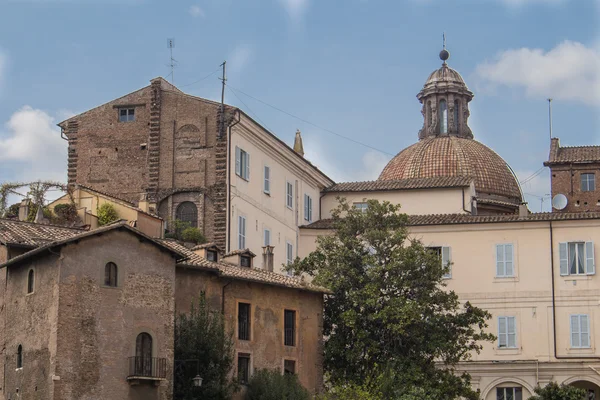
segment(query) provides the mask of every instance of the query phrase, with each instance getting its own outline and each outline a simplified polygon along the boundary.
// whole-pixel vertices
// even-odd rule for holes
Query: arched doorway
[[[139,376],[152,376],[152,361],[153,354],[152,345],[152,338],[150,334],[143,332],[138,335],[136,339],[136,349],[135,370],[135,374]]]
[[[594,383],[584,380],[579,380],[571,383],[569,385],[586,390],[587,395],[586,400],[600,400],[600,387]]]

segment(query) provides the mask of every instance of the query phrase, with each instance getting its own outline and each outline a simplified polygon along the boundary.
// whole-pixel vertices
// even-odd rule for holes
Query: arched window
[[[23,368],[22,345],[19,345],[17,349],[17,355],[16,364],[16,368]]]
[[[110,262],[105,265],[105,284],[106,286],[117,287],[117,266],[114,262]]]
[[[142,376],[152,376],[152,338],[150,334],[143,332],[138,335],[136,341],[135,373],[135,375]]]
[[[455,128],[457,133],[460,132],[460,117],[459,119],[460,113],[460,107],[459,102],[460,101],[456,100],[454,102],[454,120]]]
[[[442,99],[439,104],[439,113],[440,129],[440,133],[445,135],[448,131],[448,112],[446,100]]]
[[[177,208],[176,215],[176,219],[185,222],[189,222],[192,227],[197,227],[198,212],[195,204],[191,202],[182,202]]]
[[[432,113],[431,102],[429,99],[427,102],[426,112],[427,124],[428,127],[431,127],[432,123]]]
[[[28,274],[27,285],[27,292],[28,294],[33,293],[34,289],[34,271],[35,270],[31,269]]]

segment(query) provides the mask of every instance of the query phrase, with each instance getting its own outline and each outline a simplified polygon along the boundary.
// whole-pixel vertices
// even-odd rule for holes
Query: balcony
[[[133,384],[139,384],[145,381],[157,384],[166,379],[167,371],[167,362],[166,358],[148,357],[136,357],[128,357],[129,373],[126,380]]]

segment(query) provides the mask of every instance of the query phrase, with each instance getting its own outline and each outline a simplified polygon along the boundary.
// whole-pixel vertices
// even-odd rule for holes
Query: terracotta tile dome
[[[397,180],[409,178],[423,178],[443,176],[461,176],[472,177],[478,196],[493,198],[503,198],[514,204],[519,204],[522,200],[522,195],[517,179],[506,162],[496,153],[486,146],[475,140],[453,136],[437,136],[426,138],[403,150],[390,161],[379,176],[378,180]]]

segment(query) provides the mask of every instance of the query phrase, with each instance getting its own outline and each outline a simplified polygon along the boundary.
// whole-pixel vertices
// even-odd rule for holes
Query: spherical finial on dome
[[[440,52],[439,56],[442,61],[446,62],[446,60],[448,60],[450,56],[450,53],[445,49],[444,49]]]

